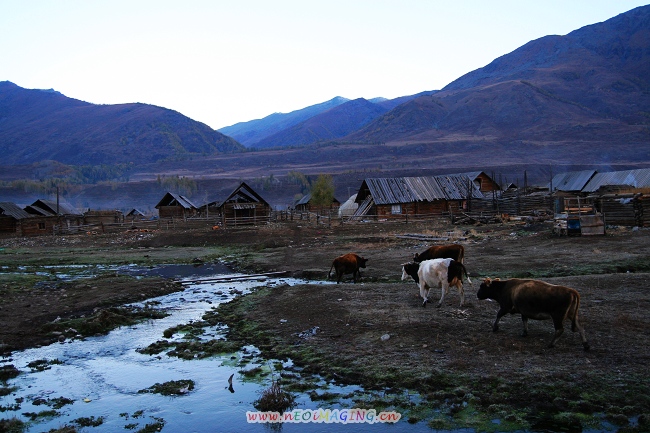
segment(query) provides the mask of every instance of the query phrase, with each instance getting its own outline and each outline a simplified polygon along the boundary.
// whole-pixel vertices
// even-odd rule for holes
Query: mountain
[[[230,127],[219,130],[225,133],[229,133],[247,146],[259,149],[278,147],[299,146],[339,139],[357,130],[383,114],[401,104],[421,96],[435,93],[437,91],[425,91],[414,95],[404,96],[392,99],[378,97],[368,100],[361,98],[350,100],[338,97],[328,102],[283,115],[284,123],[277,122],[272,126],[278,131],[273,133],[270,128],[264,131],[264,138],[257,128],[255,121],[237,124],[239,129],[233,132]],[[339,104],[315,113],[313,107],[324,108],[335,100]],[[246,139],[252,134],[257,134],[255,141]],[[294,122],[300,118],[305,120]],[[290,118],[292,122],[286,122]]]
[[[306,145],[322,141],[336,140],[358,129],[389,110],[380,105],[361,98],[347,102],[265,138],[256,143],[255,147],[260,149],[274,147]]]
[[[577,143],[591,142],[611,146],[641,143],[646,153],[650,142],[650,6],[642,6],[603,22],[584,27],[563,36],[547,36],[530,42],[484,67],[462,76],[435,94],[423,96],[402,104],[345,138],[365,142],[383,142],[471,140],[492,142]]]
[[[247,147],[257,147],[257,143],[269,136],[291,127],[330,109],[349,101],[349,99],[338,96],[331,100],[287,113],[274,113],[261,119],[253,120],[245,122],[241,122],[231,126],[220,128],[218,131],[232,137]]]
[[[84,165],[128,163],[134,162],[145,163],[172,159],[181,159],[196,155],[209,155],[244,150],[243,146],[235,140],[220,133],[175,111],[150,105],[137,103],[113,105],[97,105],[69,98],[56,91],[31,90],[22,88],[8,81],[0,82],[0,151],[3,156],[3,163],[8,165],[27,164],[45,160],[53,160],[66,164]]]

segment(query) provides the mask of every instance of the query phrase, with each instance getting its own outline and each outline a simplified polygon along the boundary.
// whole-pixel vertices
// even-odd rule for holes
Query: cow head
[[[402,274],[402,278],[400,279],[404,280],[408,278],[408,276],[411,276],[418,285],[419,281],[418,272],[420,264],[419,263],[409,262],[410,263],[406,263],[402,264],[403,273]]]
[[[366,268],[366,264],[368,260],[367,258],[364,258],[360,256],[357,259],[357,263],[360,268]]]
[[[499,280],[498,278],[493,280],[489,278],[485,278],[481,284],[477,293],[477,298],[481,300],[492,298],[496,289],[492,283]]]

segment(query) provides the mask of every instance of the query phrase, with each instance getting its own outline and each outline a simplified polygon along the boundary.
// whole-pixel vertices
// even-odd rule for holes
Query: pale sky
[[[239,122],[262,118],[275,112],[288,112],[341,96],[352,99],[381,97],[392,98],[441,88],[466,73],[476,69],[534,39],[553,34],[563,35],[586,25],[600,22],[647,3],[629,0],[299,0],[0,0],[0,81],[7,80],[27,89],[55,89],[66,96],[97,104],[141,102],[172,109],[217,129]]]

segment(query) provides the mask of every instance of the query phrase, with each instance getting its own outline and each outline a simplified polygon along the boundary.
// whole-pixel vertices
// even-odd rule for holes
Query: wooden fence
[[[384,221],[409,223],[424,222],[436,219],[444,219],[456,224],[479,222],[486,223],[501,222],[503,214],[525,216],[534,216],[542,218],[554,215],[554,198],[547,194],[520,195],[515,193],[496,198],[474,199],[467,203],[467,209],[430,214],[409,214],[379,215],[367,214],[352,220],[350,216],[339,217],[335,211],[322,214],[312,212],[291,210],[283,211],[272,211],[269,215],[241,218],[224,218],[220,215],[212,217],[175,218],[91,224],[64,226],[55,224],[53,234],[85,233],[94,234],[115,232],[129,230],[174,230],[239,226],[244,225],[260,225],[274,222],[293,221],[304,221],[310,224],[331,226],[337,224],[372,221],[380,222]],[[605,195],[595,198],[596,206],[604,216],[606,225],[650,227],[650,196],[630,193]]]

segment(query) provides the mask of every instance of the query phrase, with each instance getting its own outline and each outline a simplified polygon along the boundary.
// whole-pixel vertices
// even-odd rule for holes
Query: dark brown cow
[[[340,282],[344,274],[353,274],[353,279],[356,284],[357,280],[357,275],[361,279],[360,268],[365,268],[368,260],[354,253],[349,253],[335,258],[329,271],[328,278],[331,278],[332,269],[335,269],[337,280],[337,284]]]
[[[583,329],[578,321],[578,312],[580,301],[580,295],[576,290],[568,287],[550,284],[542,281],[527,279],[491,280],[487,278],[481,285],[477,293],[479,299],[492,299],[498,302],[500,307],[493,325],[493,332],[498,332],[498,323],[501,317],[508,313],[514,314],[521,313],[523,323],[523,331],[522,336],[528,336],[528,319],[544,320],[549,318],[553,320],[555,333],[548,347],[554,347],[555,342],[564,332],[563,323],[567,318],[571,320],[573,332],[578,331],[581,337],[585,352],[590,349]]]
[[[420,254],[416,253],[415,252],[413,260],[417,263],[427,260],[442,258],[450,258],[464,264],[464,246],[457,244],[450,244],[448,245],[432,246]]]

